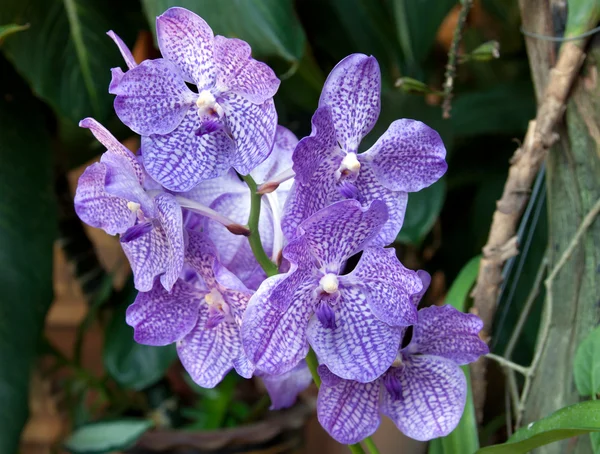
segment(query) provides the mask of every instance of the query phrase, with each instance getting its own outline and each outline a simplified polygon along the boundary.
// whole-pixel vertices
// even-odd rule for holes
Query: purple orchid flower
[[[206,206],[240,224],[246,224],[250,211],[250,192],[248,186],[232,170],[224,176],[202,182],[192,190],[181,195]],[[248,288],[256,289],[267,276],[257,262],[246,238],[242,236],[231,235],[223,224],[205,217],[203,222],[197,227],[202,229],[213,242],[219,252],[219,261],[243,281]],[[260,213],[259,230],[261,240],[266,252],[277,263],[284,245],[284,236],[280,226],[284,204],[292,184],[290,179],[280,185],[275,191],[264,195]],[[259,184],[267,181],[292,166],[292,154],[298,140],[292,132],[282,126],[278,126],[272,153],[264,162],[249,173]]]
[[[382,200],[387,206],[390,220],[382,229],[376,243],[383,246],[394,241],[402,225],[408,197],[406,193],[419,191],[437,181],[446,172],[445,150],[442,140],[436,132],[421,122],[405,119],[394,121],[387,130],[368,151],[357,155],[360,142],[373,127],[380,113],[380,71],[376,59],[362,54],[352,54],[341,61],[332,71],[326,81],[319,102],[319,107],[313,116],[311,135],[302,139],[295,150],[293,158],[296,178],[283,220],[283,231],[290,240],[297,235],[296,229],[301,221],[333,202],[345,199],[356,199],[365,206],[374,200]]]
[[[417,274],[403,267],[396,257],[393,249],[367,247],[371,239],[377,236],[388,218],[385,203],[375,200],[367,209],[355,200],[346,200],[334,204],[320,211],[301,223],[299,227],[299,236],[284,248],[283,255],[291,264],[290,272],[266,279],[251,299],[242,323],[242,338],[246,353],[259,370],[272,374],[281,374],[294,368],[306,355],[310,344],[317,354],[332,371],[345,378],[366,382],[372,381],[389,368],[395,358],[403,329],[416,321],[416,309],[410,297],[421,290],[422,284]],[[341,275],[344,262],[360,251],[364,251],[358,264],[351,274]]]
[[[90,226],[100,228],[112,235],[120,234],[120,241],[133,270],[135,287],[142,292],[152,289],[155,277],[160,275],[160,280],[165,290],[171,290],[183,267],[184,247],[184,235],[181,208],[172,195],[161,191],[152,197],[145,189],[156,186],[145,173],[135,156],[94,119],[86,118],[80,122],[80,126],[91,130],[94,135],[107,149],[100,161],[88,167],[80,177],[75,196],[75,209],[79,217]]]
[[[355,443],[373,434],[379,425],[381,413],[389,417],[404,434],[414,439],[424,441],[447,435],[457,426],[465,406],[467,391],[465,376],[459,366],[472,362],[489,351],[487,345],[477,336],[484,323],[475,315],[462,313],[451,306],[433,306],[419,310],[417,323],[413,327],[412,338],[406,347],[400,349],[392,366],[380,377],[368,384],[343,379],[333,373],[324,365],[320,365],[318,370],[322,380],[317,403],[318,420],[331,436],[341,443],[350,444]]]
[[[291,407],[296,402],[298,395],[309,387],[313,380],[311,373],[305,361],[301,361],[296,367],[291,370],[280,375],[258,374],[262,379],[266,389],[271,399],[271,403],[270,410],[278,410]]]
[[[148,345],[161,346],[177,342],[177,351],[182,364],[196,383],[203,387],[210,388],[216,386],[233,367],[240,376],[250,379],[255,368],[242,351],[240,335],[240,323],[251,293],[238,279],[218,262],[213,244],[201,233],[191,231],[189,235],[189,242],[185,258],[191,272],[188,280],[178,279],[170,293],[157,284],[150,292],[139,294],[127,311],[126,322],[134,328],[134,337],[137,342]]]
[[[277,123],[277,116],[273,99],[280,82],[268,66],[251,58],[251,47],[244,41],[214,35],[207,23],[197,15],[183,8],[173,7],[157,18],[156,25],[158,44],[164,58],[148,60],[136,65],[128,49],[114,33],[109,33],[120,49],[129,69],[125,74],[119,69],[114,70],[109,92],[117,95],[114,103],[115,111],[123,123],[142,136],[142,153],[145,166],[150,175],[168,189],[180,192],[189,190],[201,181],[223,175],[231,166],[244,176],[264,160],[270,153]],[[186,82],[196,85],[197,93],[188,88]]]

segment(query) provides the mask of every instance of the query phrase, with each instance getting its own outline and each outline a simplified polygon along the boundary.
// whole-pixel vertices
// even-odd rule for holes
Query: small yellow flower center
[[[360,162],[358,161],[356,153],[350,152],[344,157],[336,173],[336,177],[338,180],[343,176],[352,175],[357,176],[360,170],[361,166]]]
[[[215,288],[213,288],[210,293],[206,294],[204,298],[207,304],[210,306],[214,307],[216,309],[220,310],[222,309],[225,302],[220,292]]]
[[[127,207],[131,212],[136,213],[137,213],[141,206],[140,204],[132,201],[128,201],[130,202],[127,202]]]
[[[217,103],[216,99],[212,93],[208,90],[202,90],[199,95],[196,101],[196,104],[198,108],[198,115],[215,114],[220,118],[224,112],[221,106]]]
[[[320,279],[319,284],[322,289],[328,294],[332,294],[338,291],[339,284],[337,275],[331,273],[327,273]]]
[[[398,367],[402,366],[403,363],[401,354],[399,352],[392,364],[392,367]]]

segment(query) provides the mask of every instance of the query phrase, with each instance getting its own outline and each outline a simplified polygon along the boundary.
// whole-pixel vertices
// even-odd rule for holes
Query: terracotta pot
[[[160,429],[146,432],[134,447],[128,450],[128,454],[234,454],[238,453],[267,454],[288,454],[301,452],[304,436],[304,426],[314,409],[314,404],[304,401],[287,410],[269,412],[264,420],[236,428],[199,432],[191,432],[180,430],[170,430]]]

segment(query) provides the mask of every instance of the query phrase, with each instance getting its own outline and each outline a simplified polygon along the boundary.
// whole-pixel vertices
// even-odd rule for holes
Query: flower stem
[[[245,181],[249,188],[251,193],[251,203],[250,214],[248,220],[248,226],[250,233],[248,236],[249,244],[256,259],[269,278],[279,273],[277,265],[271,261],[265,251],[261,242],[259,231],[259,220],[261,208],[261,194],[257,194],[257,184],[249,174],[241,177]]]

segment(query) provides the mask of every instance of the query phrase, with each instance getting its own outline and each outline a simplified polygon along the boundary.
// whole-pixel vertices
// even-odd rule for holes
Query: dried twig
[[[489,340],[493,319],[496,309],[500,285],[502,281],[502,267],[507,258],[518,253],[515,236],[516,227],[528,200],[532,184],[550,148],[557,139],[554,128],[563,115],[568,94],[585,58],[581,44],[568,42],[562,45],[556,65],[551,71],[543,100],[537,112],[536,119],[530,122],[524,141],[512,157],[508,176],[501,199],[497,203],[487,243],[483,249],[477,282],[472,294],[474,301],[474,309],[484,322],[483,338]],[[474,399],[477,416],[481,420],[483,404],[485,400],[485,361],[481,359],[472,366],[474,386]]]

